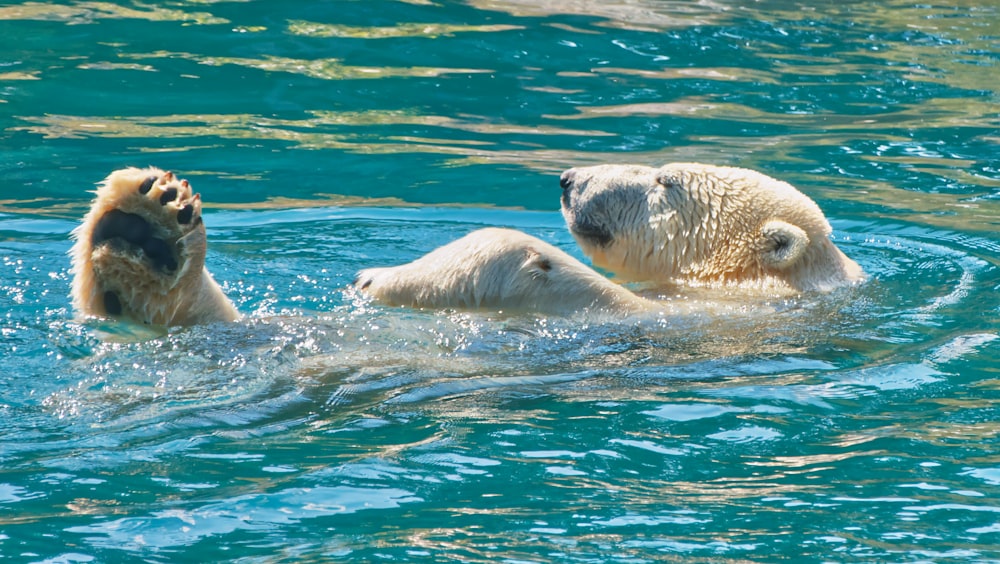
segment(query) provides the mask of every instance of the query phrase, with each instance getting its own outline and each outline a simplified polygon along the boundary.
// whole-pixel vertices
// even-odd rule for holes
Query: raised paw
[[[178,179],[170,172],[164,172],[154,169],[127,169],[113,174],[99,191],[95,208],[103,208],[91,232],[90,241],[93,248],[107,244],[122,252],[131,251],[132,256],[144,258],[152,270],[168,275],[176,273],[191,260],[203,259],[203,252],[190,256],[187,250],[204,250],[204,231],[202,227],[200,195],[193,194],[188,181]],[[195,245],[190,249],[186,248],[189,243]]]
[[[91,315],[128,317],[141,322],[162,325],[188,324],[205,320],[235,319],[235,311],[204,267],[207,242],[201,214],[201,197],[193,192],[188,182],[156,168],[129,168],[113,172],[99,187],[96,198],[81,226],[74,231],[76,242],[72,251],[74,280],[72,289],[74,305],[81,312]]]

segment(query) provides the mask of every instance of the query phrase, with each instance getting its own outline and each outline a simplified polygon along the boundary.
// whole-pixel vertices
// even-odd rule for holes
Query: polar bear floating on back
[[[815,203],[790,185],[752,170],[682,162],[657,168],[628,165],[604,165],[571,169],[561,174],[562,211],[570,231],[592,262],[625,280],[652,284],[738,287],[770,292],[825,291],[864,280],[863,270],[830,241],[831,226]],[[75,309],[86,315],[124,317],[145,323],[171,326],[237,319],[238,312],[204,266],[206,239],[199,197],[186,181],[155,168],[115,170],[100,186],[91,210],[74,232],[72,297]],[[534,237],[511,229],[487,228],[474,232],[405,265],[361,270],[354,283],[358,290],[385,304],[410,307],[502,310],[564,315],[585,311],[623,316],[660,310],[664,304],[634,294],[557,248]]]

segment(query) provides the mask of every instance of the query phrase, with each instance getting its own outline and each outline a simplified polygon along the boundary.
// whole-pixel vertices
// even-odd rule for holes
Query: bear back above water
[[[860,267],[830,241],[831,227],[818,205],[791,185],[752,170],[695,163],[673,163],[658,168],[636,165],[602,165],[569,169],[560,176],[562,213],[571,232],[594,265],[611,271],[622,280],[667,285],[736,286],[774,291],[824,291],[861,281],[865,277]]]

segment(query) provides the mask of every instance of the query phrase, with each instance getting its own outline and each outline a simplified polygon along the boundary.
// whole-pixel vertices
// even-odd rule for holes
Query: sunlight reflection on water
[[[0,359],[0,506],[11,515],[0,529],[0,553],[27,561],[246,560],[654,561],[662,559],[995,560],[997,444],[998,257],[996,7],[970,4],[727,2],[474,0],[441,4],[416,1],[336,3],[204,2],[157,6],[123,3],[20,4],[0,7],[0,22],[12,45],[0,68],[6,190],[0,198],[0,300],[5,304]],[[382,308],[344,290],[359,268],[404,262],[485,224],[518,227],[580,256],[558,213],[558,172],[581,163],[697,161],[753,167],[791,182],[815,199],[833,220],[835,242],[872,275],[864,285],[829,295],[757,300],[692,290],[675,301],[721,303],[721,315],[663,316],[628,324]],[[68,307],[67,235],[85,210],[95,182],[126,164],[165,166],[188,176],[206,200],[210,267],[247,317],[237,323],[170,331],[95,321],[75,322]]]

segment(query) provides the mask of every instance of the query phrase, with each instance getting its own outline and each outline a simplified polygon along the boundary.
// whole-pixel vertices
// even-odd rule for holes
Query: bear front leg
[[[234,320],[239,316],[235,308],[204,266],[207,243],[205,228],[201,215],[201,197],[193,192],[188,182],[156,168],[128,168],[112,172],[99,187],[96,198],[80,226],[74,230],[75,244],[71,250],[73,279],[71,292],[74,308],[85,315],[127,318],[141,323],[169,326]]]

